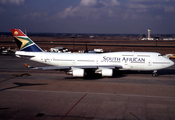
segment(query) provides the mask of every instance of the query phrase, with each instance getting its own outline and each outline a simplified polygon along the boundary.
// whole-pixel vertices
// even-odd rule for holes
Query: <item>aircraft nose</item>
[[[164,64],[163,67],[165,68],[170,67],[174,65],[174,62],[172,60],[168,59],[166,61],[167,64]]]
[[[173,66],[174,64],[174,63],[171,59],[170,61],[170,65]]]

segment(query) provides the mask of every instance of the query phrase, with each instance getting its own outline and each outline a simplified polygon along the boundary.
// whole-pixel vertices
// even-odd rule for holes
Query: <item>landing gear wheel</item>
[[[157,73],[153,73],[152,76],[155,77],[157,76]]]
[[[157,76],[157,70],[154,70],[152,76],[155,77]]]

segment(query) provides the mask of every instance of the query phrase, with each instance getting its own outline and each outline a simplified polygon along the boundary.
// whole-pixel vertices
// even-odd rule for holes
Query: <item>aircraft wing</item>
[[[120,65],[92,65],[90,66],[72,66],[72,68],[76,68],[85,69],[92,69],[105,68],[113,69],[122,68],[122,66]]]
[[[105,68],[112,69],[118,69],[123,67],[120,65],[98,65],[84,66],[55,66],[41,67],[33,67],[27,64],[25,64],[23,65],[30,69],[34,69],[49,70],[63,70],[78,69],[96,69],[103,68],[101,69]]]
[[[48,70],[57,70],[66,69],[64,70],[68,69],[72,69],[71,68],[70,66],[55,66],[41,67],[34,67],[27,64],[24,64],[24,66],[25,66],[29,69],[35,69]]]

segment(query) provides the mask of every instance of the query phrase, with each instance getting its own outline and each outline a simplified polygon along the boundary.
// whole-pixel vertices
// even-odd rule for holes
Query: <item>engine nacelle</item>
[[[102,76],[112,76],[113,74],[113,70],[111,69],[102,69],[101,72]]]
[[[84,77],[85,74],[84,69],[74,69],[73,72],[72,72],[74,77]]]

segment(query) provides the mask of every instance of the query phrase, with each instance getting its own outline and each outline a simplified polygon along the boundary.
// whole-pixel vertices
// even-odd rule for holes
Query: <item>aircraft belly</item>
[[[123,69],[121,70],[140,70],[138,71],[142,70],[146,70],[147,68],[146,64],[144,63],[126,63],[124,64],[123,65]]]
[[[131,66],[131,70],[142,70],[146,67],[143,65],[133,65],[135,66]]]

